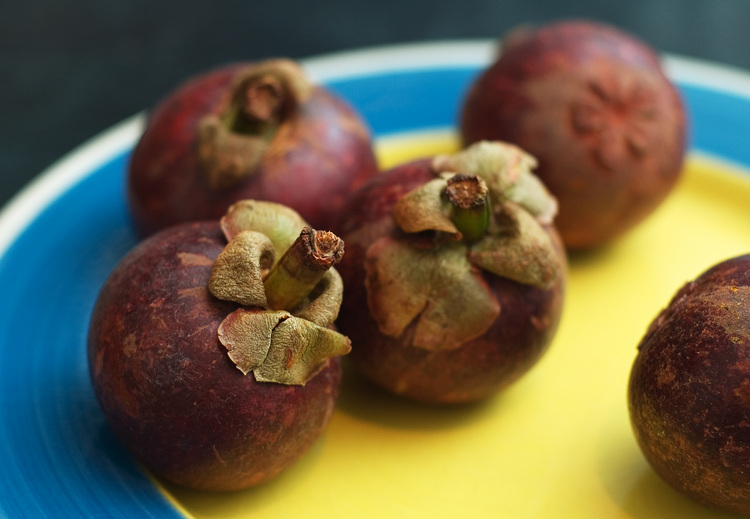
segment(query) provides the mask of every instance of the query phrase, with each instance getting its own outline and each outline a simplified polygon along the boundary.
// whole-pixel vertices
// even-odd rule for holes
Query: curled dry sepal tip
[[[337,317],[343,294],[343,282],[334,267],[344,255],[344,242],[331,232],[315,230],[305,225],[296,213],[272,203],[253,201],[241,201],[231,207],[220,223],[228,243],[213,264],[208,288],[215,297],[243,305],[223,319],[218,330],[219,341],[226,347],[229,357],[245,375],[252,371],[258,381],[288,384],[304,384],[320,369],[327,358],[347,354],[351,348],[350,339],[330,328]],[[278,258],[276,251],[285,251]]]
[[[431,164],[436,178],[409,192],[396,203],[393,213],[394,222],[407,236],[382,236],[369,247],[365,264],[369,306],[383,334],[399,337],[413,321],[417,323],[412,345],[433,350],[457,348],[465,342],[484,334],[502,310],[478,269],[519,282],[547,290],[553,287],[563,273],[564,266],[553,240],[542,225],[551,223],[557,210],[557,202],[531,172],[535,160],[517,147],[499,142],[480,142],[455,155],[436,156]]]

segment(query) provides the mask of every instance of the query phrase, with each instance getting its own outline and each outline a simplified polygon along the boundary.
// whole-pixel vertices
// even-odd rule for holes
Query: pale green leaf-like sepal
[[[368,249],[365,264],[369,307],[382,333],[394,337],[400,337],[409,326],[415,325],[412,346],[434,351],[455,349],[465,342],[482,335],[491,325],[499,314],[500,306],[479,273],[468,261],[466,247],[461,244],[437,248],[422,248],[413,246],[410,242],[385,237],[378,240]]]
[[[532,173],[537,164],[536,159],[517,146],[499,141],[480,141],[455,154],[435,156],[432,166],[436,173],[452,172],[479,176],[486,182],[493,206],[501,205],[507,201],[515,202],[523,207],[543,223],[547,224],[552,222],[557,213],[558,207],[557,202],[538,177]]]
[[[252,231],[242,231],[233,237],[214,262],[209,279],[209,292],[219,299],[235,302],[247,306],[265,307],[268,303],[263,283],[263,276],[271,267],[274,261],[275,253],[273,245],[266,235]]]
[[[265,235],[272,241],[276,254],[276,260],[280,259],[283,254],[297,239],[302,229],[308,225],[302,217],[294,210],[281,204],[266,201],[254,200],[241,200],[230,206],[226,213],[220,220],[221,228],[229,242],[235,235],[243,231],[255,231]]]
[[[393,214],[395,223],[404,231],[410,233],[416,233],[429,230],[434,231],[440,231],[451,234],[460,240],[460,234],[450,217],[452,205],[444,195],[447,185],[447,178],[436,178],[411,191],[398,200],[394,208]]]
[[[254,370],[255,378],[260,381],[302,385],[320,370],[328,358],[344,355],[351,351],[351,343],[347,337],[333,330],[319,326],[307,320],[295,317],[290,317],[278,323],[272,334],[268,355],[262,364]]]
[[[537,220],[526,211],[513,203],[506,203],[502,209],[505,214],[496,216],[496,220],[506,219],[513,222],[505,229],[501,226],[492,227],[489,234],[470,248],[468,254],[469,261],[478,267],[499,276],[544,289],[550,289],[562,274],[564,263],[550,235]]]
[[[281,319],[288,318],[291,314],[281,311],[252,310],[241,308],[228,315],[219,326],[218,334],[220,342],[227,348],[228,355],[240,371],[246,375],[253,370],[262,365],[268,354],[270,348],[273,331]]]
[[[351,343],[347,337],[333,330],[319,326],[312,322],[295,316],[285,311],[265,311],[240,308],[226,317],[219,327],[219,340],[227,349],[229,357],[241,372],[246,375],[252,371],[257,381],[297,385],[303,385],[318,372],[328,358],[347,354],[351,349]]]

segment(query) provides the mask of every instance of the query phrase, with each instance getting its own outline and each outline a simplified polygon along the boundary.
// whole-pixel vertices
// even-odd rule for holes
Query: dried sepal
[[[346,336],[302,318],[296,317],[285,311],[263,311],[241,308],[229,314],[219,326],[219,340],[225,347],[231,360],[246,375],[252,371],[257,381],[297,385],[304,385],[323,365],[326,359],[346,354],[351,350],[351,343]]]
[[[222,230],[227,240],[231,241],[232,237],[242,231],[255,231],[266,235],[274,245],[277,259],[291,246],[298,237],[302,229],[307,226],[306,221],[294,210],[284,205],[272,202],[253,200],[241,200],[231,205],[220,221]]]
[[[319,326],[310,321],[296,317],[291,316],[279,322],[273,331],[268,355],[262,364],[254,370],[254,375],[257,380],[265,382],[274,382],[286,384],[303,384],[318,372],[328,358],[344,355],[351,351],[351,343],[347,337],[333,330]]]
[[[531,170],[536,164],[535,159],[516,146],[500,142],[484,141],[455,154],[434,157],[432,168],[437,177],[406,194],[396,203],[393,214],[395,224],[409,236],[383,236],[368,247],[365,259],[365,284],[370,312],[384,335],[403,339],[405,344],[433,351],[454,349],[486,332],[501,312],[500,305],[485,281],[483,271],[543,289],[551,289],[559,278],[564,265],[552,237],[544,226],[552,221],[557,211],[557,202]],[[422,231],[433,231],[451,236],[454,240],[440,239],[440,234],[426,235]]]
[[[226,128],[221,118],[216,115],[207,115],[199,122],[196,149],[207,182],[212,189],[220,190],[230,188],[240,184],[256,171],[268,146],[268,140],[262,136],[257,136],[237,134]]]
[[[221,343],[227,349],[229,357],[243,374],[247,374],[261,365],[267,356],[270,348],[272,332],[280,320],[289,316],[287,312],[279,312],[247,309],[241,308],[229,314],[221,323],[218,330],[218,336]]]
[[[480,176],[488,186],[492,205],[500,205],[507,201],[518,203],[543,223],[551,223],[557,213],[557,201],[549,192],[541,181],[532,171],[537,165],[536,159],[515,145],[499,141],[480,141],[453,155],[438,155],[433,159],[432,168],[438,174],[449,172]]]
[[[496,214],[496,221],[504,221],[505,225],[495,225],[483,239],[470,247],[468,254],[469,261],[480,268],[502,277],[544,289],[550,289],[558,279],[564,267],[554,243],[550,236],[539,222],[525,210],[513,203],[506,203]]]
[[[314,83],[307,77],[302,67],[293,60],[281,58],[275,58],[248,65],[237,74],[235,90],[237,96],[248,97],[246,91],[247,85],[259,80],[266,82],[276,82],[283,91],[279,96],[285,97],[278,102],[288,104],[298,105],[308,100],[315,87]]]
[[[322,327],[328,327],[332,326],[338,316],[343,297],[344,287],[342,278],[336,269],[330,269],[323,277],[309,295],[307,301],[301,305],[301,310],[295,313],[296,316],[310,321]]]
[[[231,90],[232,95],[221,112],[207,115],[199,122],[196,152],[207,182],[214,189],[225,189],[237,186],[256,173],[272,140],[287,119],[293,114],[296,107],[307,101],[314,87],[299,65],[288,59],[273,59],[249,65],[237,73]]]
[[[451,219],[450,215],[452,204],[444,195],[447,185],[447,176],[434,179],[411,191],[398,200],[393,211],[394,222],[404,231],[410,233],[416,233],[427,230],[440,231],[454,235],[455,239],[460,239],[461,235]]]
[[[457,348],[467,341],[482,335],[491,325],[499,314],[500,306],[477,271],[468,261],[466,245],[458,244],[440,248],[425,248],[415,247],[409,242],[383,236],[368,248],[365,262],[368,303],[382,333],[394,337],[400,337],[409,326],[414,325],[413,346],[433,351]]]
[[[557,199],[549,192],[544,184],[537,176],[527,172],[527,173],[519,175],[518,179],[508,193],[508,201],[516,203],[520,205],[540,222],[544,224],[551,224],[558,212],[558,206]]]
[[[212,267],[208,285],[210,293],[219,299],[235,302],[246,306],[267,307],[267,298],[263,283],[263,278],[273,264],[275,255],[274,246],[270,239],[262,233],[251,231],[243,231],[233,236],[214,262]]]

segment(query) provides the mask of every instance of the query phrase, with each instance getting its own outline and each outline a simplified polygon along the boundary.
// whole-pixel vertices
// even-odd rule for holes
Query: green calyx
[[[219,328],[219,340],[227,348],[229,357],[245,375],[252,371],[258,381],[303,385],[324,365],[327,358],[347,354],[352,347],[348,338],[330,329],[337,316],[343,294],[343,283],[334,266],[343,256],[343,242],[330,232],[310,229],[297,213],[286,207],[275,203],[247,200],[234,204],[220,222],[228,243],[213,264],[208,289],[215,297],[243,305],[224,319]]]
[[[217,190],[230,188],[239,185],[256,172],[268,147],[286,120],[290,118],[295,108],[305,102],[311,94],[313,86],[296,63],[285,59],[273,59],[249,65],[240,70],[235,76],[227,106],[219,113],[207,115],[199,122],[196,145],[197,157],[208,185]]]
[[[486,235],[491,219],[491,204],[489,199],[487,185],[480,177],[461,174],[456,174],[446,179],[445,195],[451,204],[450,218],[460,233],[463,243],[471,244],[479,241]]]
[[[408,193],[397,202],[393,212],[394,222],[406,235],[399,237],[385,236],[368,247],[365,266],[368,302],[381,331],[387,335],[399,338],[410,325],[415,327],[411,345],[430,350],[452,349],[484,333],[500,313],[500,307],[480,273],[484,271],[545,290],[551,289],[563,274],[564,262],[553,239],[545,228],[554,218],[557,208],[556,201],[531,170],[536,164],[533,158],[515,146],[499,142],[481,142],[453,155],[435,157],[432,165],[436,178]]]

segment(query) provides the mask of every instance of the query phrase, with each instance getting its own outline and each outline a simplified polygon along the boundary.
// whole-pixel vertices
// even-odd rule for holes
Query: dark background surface
[[[709,60],[750,69],[750,0],[442,0],[437,2],[426,0],[282,0],[258,1],[134,0],[130,1],[72,0],[1,0],[0,11],[0,205],[62,155],[103,130],[152,105],[186,77],[228,62],[283,56],[300,59],[326,53],[390,44],[451,39],[495,38],[519,23],[548,21],[560,18],[583,17],[612,23],[636,35],[663,52]]]

